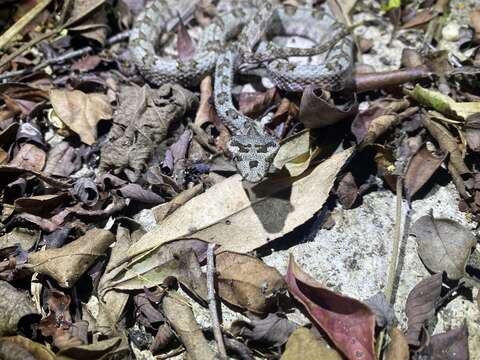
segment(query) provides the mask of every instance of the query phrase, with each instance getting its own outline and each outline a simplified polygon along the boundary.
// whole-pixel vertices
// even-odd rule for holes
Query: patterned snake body
[[[352,39],[345,27],[331,16],[322,11],[306,8],[281,7],[272,1],[249,0],[241,2],[242,8],[237,7],[218,16],[203,32],[192,60],[185,62],[156,55],[154,44],[166,30],[166,20],[174,16],[171,5],[164,0],[154,0],[136,20],[130,39],[130,49],[137,67],[146,80],[156,85],[161,85],[168,82],[176,82],[186,86],[196,85],[206,74],[215,73],[214,96],[216,112],[233,134],[228,147],[243,178],[251,182],[260,181],[266,174],[279,147],[277,139],[266,130],[262,124],[243,115],[234,106],[231,94],[235,69],[239,62],[265,62],[268,75],[279,88],[289,91],[298,91],[304,89],[306,85],[315,84],[329,90],[342,90],[350,80],[353,63],[352,54]],[[276,36],[295,35],[307,37],[315,42],[314,46],[308,49],[279,47],[272,42],[262,42],[256,51],[252,51],[254,47],[263,36]],[[294,64],[288,61],[288,56],[308,56],[322,53],[326,54],[323,64]],[[179,7],[187,3],[182,0],[175,5]],[[229,41],[237,36],[236,42]]]

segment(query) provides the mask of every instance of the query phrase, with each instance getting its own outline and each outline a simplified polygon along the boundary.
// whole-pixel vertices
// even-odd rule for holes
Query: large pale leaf
[[[244,188],[240,176],[233,176],[212,187],[204,193],[194,198],[178,209],[131,246],[128,252],[129,257],[140,255],[152,250],[171,240],[182,238],[195,238],[220,244],[224,250],[243,252],[251,251],[289,232],[309,219],[322,207],[327,198],[338,173],[353,152],[352,148],[335,155],[314,168],[311,172],[301,178],[293,179],[270,180],[259,184],[248,191]]]
[[[446,271],[447,275],[450,279],[460,279],[464,274],[466,261],[470,255],[472,247],[476,246],[476,240],[473,234],[467,229],[458,223],[449,219],[435,218],[430,214],[418,219],[412,226],[411,233],[416,236],[418,247],[418,254],[428,269],[436,273]]]
[[[322,328],[339,350],[350,360],[375,360],[374,341],[375,316],[365,304],[355,299],[335,293],[323,287],[300,268],[291,257],[286,278],[287,285],[290,292],[297,300],[303,304],[310,315],[317,325]]]

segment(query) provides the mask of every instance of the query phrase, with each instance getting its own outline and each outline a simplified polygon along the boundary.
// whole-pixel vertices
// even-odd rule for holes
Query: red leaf
[[[345,356],[351,360],[374,360],[374,338],[375,316],[367,306],[358,300],[341,295],[326,289],[304,272],[295,262],[292,256],[290,258],[288,271],[285,278],[289,291],[299,302],[303,304],[314,321],[319,326],[324,330],[332,341]]]

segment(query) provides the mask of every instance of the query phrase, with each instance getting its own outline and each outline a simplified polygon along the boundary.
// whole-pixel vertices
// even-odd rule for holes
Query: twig
[[[21,47],[8,56],[3,59],[0,63],[0,68],[27,50],[32,47],[36,44],[46,39],[59,33],[91,13],[104,4],[104,1],[95,4],[82,13],[66,22],[65,24],[58,28],[47,33],[45,33],[35,38],[21,46]]]
[[[86,46],[86,47],[76,50],[68,52],[56,57],[47,60],[39,64],[33,68],[19,70],[17,71],[7,72],[0,75],[0,81],[16,76],[20,76],[28,74],[42,69],[50,65],[59,64],[71,59],[77,58],[87,54],[95,50],[90,46]],[[113,36],[108,39],[106,45],[112,45],[123,40],[128,39],[130,32],[126,31]]]
[[[215,244],[212,243],[208,245],[207,254],[207,282],[208,300],[211,317],[214,336],[218,346],[219,353],[221,354],[222,358],[227,359],[227,355],[219,321],[216,298],[215,293],[215,273],[214,254]]]
[[[30,10],[6,31],[0,36],[0,51],[20,32],[38,15],[50,4],[52,0],[42,0],[35,6]]]
[[[385,292],[386,299],[388,303],[392,304],[392,298],[395,281],[397,273],[397,267],[399,247],[401,237],[402,221],[403,176],[399,175],[396,181],[396,210],[394,234],[392,248],[392,256],[391,254],[387,278],[387,282]],[[380,333],[376,350],[378,360],[380,356],[383,345],[385,332],[384,330]]]

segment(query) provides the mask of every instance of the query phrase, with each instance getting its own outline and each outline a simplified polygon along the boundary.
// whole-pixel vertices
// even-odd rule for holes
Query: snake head
[[[260,181],[266,176],[274,157],[277,152],[279,147],[278,143],[274,137],[259,129],[255,126],[250,126],[246,133],[233,136],[227,145],[234,158],[235,164],[242,177],[247,181],[255,183]]]

